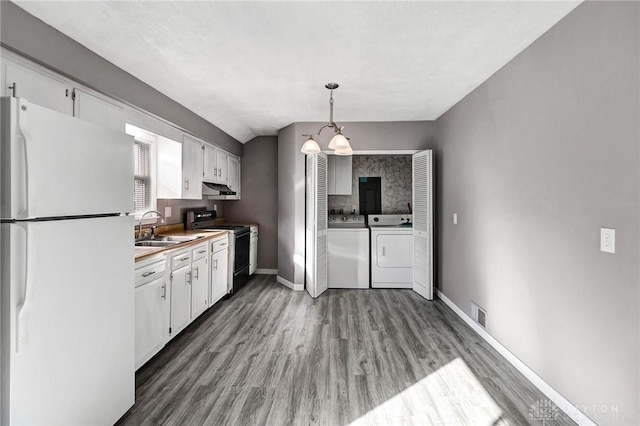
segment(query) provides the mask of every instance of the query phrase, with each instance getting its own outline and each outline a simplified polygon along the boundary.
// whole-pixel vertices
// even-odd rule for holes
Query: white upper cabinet
[[[74,116],[109,128],[123,132],[125,131],[125,118],[123,108],[106,100],[93,95],[81,89],[73,88],[74,110]]]
[[[206,182],[213,183],[228,184],[228,154],[221,150],[207,144],[204,144],[203,171],[203,180]]]
[[[236,193],[236,195],[230,195],[225,199],[233,200],[237,200],[241,199],[241,167],[240,158],[229,154],[228,159],[228,185],[230,189]]]
[[[70,115],[73,114],[72,88],[71,84],[61,79],[56,78],[48,73],[38,71],[14,62],[6,60],[3,56],[2,76],[3,84],[2,96],[12,96],[24,98],[32,103]]]
[[[161,136],[157,136],[157,198],[164,199],[180,199],[182,196],[182,143]]]
[[[328,155],[327,195],[352,195],[352,157],[348,156]]]
[[[182,174],[183,180],[182,195],[181,199],[202,199],[203,165],[203,144],[199,141],[185,134],[183,138],[182,155]]]

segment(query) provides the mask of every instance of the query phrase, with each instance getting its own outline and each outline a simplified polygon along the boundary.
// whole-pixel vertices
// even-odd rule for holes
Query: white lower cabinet
[[[210,295],[211,306],[217,302],[228,293],[228,265],[229,247],[228,236],[226,235],[223,237],[214,239],[211,243],[211,273]]]
[[[256,272],[257,267],[258,251],[258,226],[251,226],[250,229],[251,234],[250,237],[250,251],[249,270],[249,274],[252,275]]]
[[[192,264],[191,305],[191,319],[193,320],[205,311],[209,306],[209,280],[208,257],[208,249],[207,244],[203,244],[192,250],[192,256],[193,260]]]
[[[136,271],[135,290],[135,368],[138,369],[159,351],[169,339],[170,296],[165,269],[166,262],[164,256],[160,256],[137,265]]]
[[[171,270],[170,278],[171,286],[171,328],[170,326],[171,337],[175,336],[187,326],[191,319],[191,260],[190,249],[174,255],[170,258]]]

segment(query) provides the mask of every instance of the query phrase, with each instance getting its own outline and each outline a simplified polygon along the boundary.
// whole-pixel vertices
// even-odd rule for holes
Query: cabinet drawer
[[[207,246],[206,244],[202,244],[193,249],[192,250],[192,257],[194,261],[207,256]]]
[[[162,277],[164,275],[166,267],[166,262],[162,260],[140,268],[135,270],[135,286],[138,287],[149,282]]]
[[[186,266],[190,264],[191,263],[191,259],[190,252],[182,252],[182,253],[175,255],[171,257],[171,270],[174,271],[184,266]]]
[[[227,249],[229,245],[227,236],[223,238],[217,239],[211,242],[211,252],[214,253],[224,249]]]

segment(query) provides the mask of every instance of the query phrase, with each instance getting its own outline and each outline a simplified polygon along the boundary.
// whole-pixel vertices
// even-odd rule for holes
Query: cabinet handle
[[[221,177],[221,169],[218,169],[218,176]]]
[[[215,168],[214,169],[214,174],[212,175],[217,176],[217,172],[218,174],[217,169],[218,171],[217,167]]]
[[[382,250],[382,255],[385,256],[386,255],[385,252],[385,248],[383,245]]]
[[[217,271],[218,267],[218,260],[216,259],[214,259],[214,267]]]
[[[225,242],[220,244],[221,246],[225,246],[228,244]]]
[[[17,89],[16,84],[14,81],[13,84],[11,86],[7,86],[9,87],[7,88],[12,90],[12,97],[16,97],[16,93]]]
[[[205,251],[207,250],[202,250],[197,252],[200,254],[207,252]]]
[[[199,279],[199,267],[196,267],[195,270],[195,275],[194,279],[197,279],[195,280]]]
[[[156,271],[151,271],[143,273],[142,277],[143,275],[143,277],[147,277],[156,273]]]
[[[161,296],[161,298],[166,300],[166,283],[162,285],[162,288],[163,292]]]
[[[189,189],[189,180],[185,180],[184,189],[188,191]]]
[[[185,261],[189,259],[189,257],[185,257],[178,259],[181,261]]]
[[[187,284],[191,284],[191,272],[187,272],[185,278],[186,276],[186,282]]]

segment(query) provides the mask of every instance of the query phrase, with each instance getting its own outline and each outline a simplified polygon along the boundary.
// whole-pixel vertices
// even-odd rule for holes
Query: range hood
[[[203,182],[202,189],[202,195],[205,196],[231,195],[236,195],[236,192],[232,190],[227,186],[223,184],[219,184],[206,182]]]

